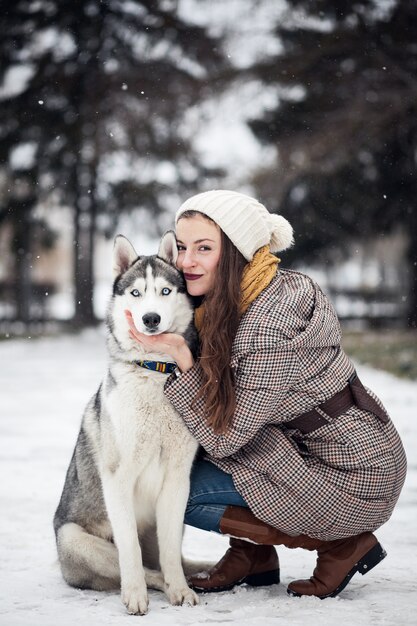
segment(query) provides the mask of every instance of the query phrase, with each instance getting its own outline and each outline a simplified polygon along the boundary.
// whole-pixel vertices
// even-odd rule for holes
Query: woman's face
[[[176,232],[178,251],[177,267],[183,272],[189,294],[193,296],[202,296],[207,294],[214,283],[216,270],[221,254],[221,232],[219,226],[201,215],[196,215],[192,217],[180,218],[177,223]]]

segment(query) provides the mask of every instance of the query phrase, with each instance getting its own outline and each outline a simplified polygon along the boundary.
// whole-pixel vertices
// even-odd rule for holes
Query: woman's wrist
[[[176,358],[176,362],[179,369],[183,373],[187,371],[192,368],[194,364],[194,360],[191,352],[188,346],[184,340],[184,344],[179,348]]]

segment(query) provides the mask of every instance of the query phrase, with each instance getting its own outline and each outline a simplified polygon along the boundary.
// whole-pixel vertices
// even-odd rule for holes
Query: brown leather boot
[[[253,586],[271,585],[279,582],[279,562],[277,553],[273,546],[263,545],[258,545],[243,540],[231,538],[229,549],[219,562],[207,572],[202,572],[187,578],[189,584],[196,592],[216,592],[229,590],[236,585],[247,584]]]
[[[286,592],[294,596],[311,595],[321,598],[336,596],[347,584],[357,571],[364,574],[380,562],[387,555],[372,533],[366,533],[350,538],[326,542],[306,535],[291,536],[261,521],[247,507],[228,506],[220,523],[221,534],[228,534],[235,538],[246,539],[262,546],[283,545],[288,548],[303,548],[310,551],[317,550],[318,554],[316,567],[310,580],[295,581],[290,584]],[[237,554],[229,554],[230,548],[221,561],[208,572],[202,575],[205,580],[204,591],[216,591],[230,588],[245,581],[244,568],[239,569],[239,575],[234,574],[235,567],[229,567],[229,563],[235,564]],[[226,568],[228,576],[228,587],[218,588],[218,571],[221,576]],[[202,589],[200,574],[191,578],[191,585],[198,591]],[[262,567],[257,569],[256,573],[261,574]],[[252,575],[248,564],[247,574]],[[242,541],[245,546],[252,545]],[[233,583],[233,579],[242,581]]]
[[[368,531],[359,535],[345,539],[325,542],[323,540],[317,548],[317,563],[312,575],[309,580],[297,580],[290,583],[286,591],[291,595],[296,596],[310,595],[318,597],[322,599],[337,596],[347,585],[355,573],[359,572],[364,575],[385,558],[386,553],[373,534]]]
[[[230,505],[226,509],[224,514],[220,522],[220,530],[222,534],[227,534],[239,538],[245,538],[254,543],[264,545],[283,545],[289,548],[301,547],[313,550],[317,548],[318,540],[305,535],[291,536],[260,520],[251,512],[249,508]]]
[[[231,535],[230,546],[226,553],[218,563],[207,572],[201,572],[187,578],[190,587],[199,592],[223,591],[244,583],[254,586],[277,584],[280,578],[278,556],[273,545],[284,544],[283,538],[288,542],[296,539],[279,531],[271,526],[259,520],[247,507],[231,506],[227,507],[220,523],[220,530],[222,534]],[[305,537],[307,542],[311,538]]]

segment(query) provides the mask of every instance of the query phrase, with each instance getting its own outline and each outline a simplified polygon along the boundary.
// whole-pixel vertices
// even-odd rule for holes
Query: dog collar
[[[155,371],[166,374],[172,374],[176,369],[178,365],[174,362],[165,362],[149,360],[139,360],[134,362],[139,366],[149,370]]]

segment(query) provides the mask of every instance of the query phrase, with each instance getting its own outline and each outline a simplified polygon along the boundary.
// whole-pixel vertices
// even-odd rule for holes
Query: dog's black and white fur
[[[184,515],[189,489],[189,475],[197,449],[197,443],[163,393],[166,374],[139,366],[136,362],[140,359],[172,361],[169,355],[145,353],[140,344],[131,338],[124,310],[131,310],[137,329],[148,334],[166,332],[182,334],[194,350],[196,335],[192,322],[193,310],[182,276],[175,267],[177,252],[174,233],[168,232],[161,241],[157,256],[138,257],[129,241],[121,235],[116,238],[113,257],[115,280],[107,315],[109,365],[107,374],[86,408],[54,522],[59,560],[64,578],[72,586],[102,590],[121,588],[122,600],[131,614],[145,614],[148,609],[147,585],[165,591],[172,604],[197,604],[197,596],[187,585],[181,562],[181,549]]]

